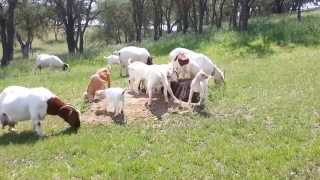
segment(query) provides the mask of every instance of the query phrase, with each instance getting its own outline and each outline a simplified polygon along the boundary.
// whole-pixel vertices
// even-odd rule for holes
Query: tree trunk
[[[82,32],[80,32],[79,39],[79,52],[81,55],[84,51],[84,33]]]
[[[170,4],[167,6],[166,4],[165,7],[166,5],[165,10],[165,14],[164,14],[166,22],[167,29],[167,33],[170,34],[172,32],[171,25],[171,15],[173,3],[173,0],[170,0]]]
[[[211,25],[213,26],[215,24],[216,14],[216,0],[212,0],[212,10]]]
[[[1,37],[3,52],[3,54],[1,62],[1,66],[3,67],[8,65],[13,58],[14,48],[15,25],[15,10],[17,2],[17,0],[9,0],[8,3],[8,10],[6,15],[4,14],[1,15],[3,16],[7,16],[7,18],[5,17],[1,17],[0,23],[1,29]]]
[[[204,17],[206,10],[207,4],[207,0],[199,0],[199,26],[198,30],[199,28],[199,33],[202,33],[203,31],[203,27]]]
[[[239,0],[233,0],[233,5],[231,14],[230,19],[230,23],[229,25],[230,29],[237,29],[238,23],[237,24],[238,14]]]
[[[240,11],[239,28],[240,32],[248,31],[247,30],[248,26],[249,14],[250,9],[249,6],[249,0],[240,0],[240,4],[241,6]]]
[[[67,14],[67,19],[64,23],[66,31],[66,37],[68,48],[69,53],[71,54],[75,54],[76,50],[76,46],[77,46],[74,35],[75,35],[74,25],[75,25],[74,21],[73,12],[73,0],[67,0],[67,6],[66,10]]]
[[[1,27],[0,29],[1,31],[1,35],[2,51],[2,55],[1,66],[3,67],[8,65],[10,60],[9,61],[9,57],[7,47],[7,41],[6,26],[6,22],[3,18],[0,23]]]
[[[301,16],[302,12],[302,8],[301,10],[302,6],[302,3],[303,5],[302,0],[296,0],[299,2],[297,3],[298,5],[297,9],[298,7],[297,12],[298,10],[297,15],[298,21],[301,21],[302,19],[302,14]]]
[[[223,9],[225,2],[225,0],[221,0],[219,7],[219,17],[217,19],[216,25],[218,29],[221,28],[222,24],[223,14]]]
[[[154,39],[155,41],[159,40],[160,36],[161,20],[161,0],[152,0],[154,15],[153,25],[154,27]]]
[[[24,59],[29,58],[30,42],[28,37],[28,39],[25,43],[22,39],[22,38],[18,32],[16,34],[16,38],[20,45],[22,55]]]
[[[132,0],[133,12],[133,16],[135,25],[136,33],[136,41],[141,42],[142,40],[142,31],[144,11],[144,0]]]
[[[197,11],[196,4],[195,0],[192,0],[192,14],[193,24],[193,28],[195,32],[198,32],[198,24]]]

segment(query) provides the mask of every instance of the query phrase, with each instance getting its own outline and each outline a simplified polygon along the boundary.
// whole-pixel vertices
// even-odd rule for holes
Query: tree
[[[18,10],[16,14],[17,29],[16,34],[16,38],[20,45],[22,54],[24,58],[28,58],[29,56],[29,52],[32,47],[32,43],[35,36],[39,38],[41,38],[43,34],[47,31],[49,24],[49,17],[48,10],[44,4],[37,1],[24,0],[20,5],[17,6]],[[26,40],[22,40],[24,39],[24,36]]]
[[[189,22],[188,17],[189,19],[189,14],[192,4],[192,0],[176,0],[177,7],[178,9],[178,13],[180,17],[179,16],[180,20],[179,19],[181,25],[182,23],[182,27],[183,33],[186,33],[189,27]]]
[[[229,25],[230,29],[237,29],[237,24],[238,26],[237,20],[239,4],[239,0],[233,0],[232,8],[230,17],[230,21]]]
[[[154,17],[153,20],[154,36],[154,40],[159,40],[161,31],[162,31],[162,26],[161,28],[162,22],[162,13],[163,15],[162,8],[162,0],[152,0],[152,5],[154,14],[153,17]]]
[[[165,2],[163,4],[163,9],[164,9],[163,11],[165,19],[167,32],[169,35],[172,31],[172,29],[173,25],[171,24],[172,22],[171,23],[172,17],[172,10],[174,9],[173,5],[174,7],[174,0],[165,0]]]
[[[101,21],[104,26],[103,27],[103,35],[100,34],[99,36],[103,36],[107,42],[107,43],[113,41],[114,39],[116,43],[122,43],[122,39],[120,38],[124,37],[124,41],[127,43],[128,42],[134,41],[135,37],[135,25],[133,21],[132,12],[132,4],[128,1],[123,1],[119,2],[118,0],[108,0],[110,1],[105,1],[98,4],[98,8],[101,13],[98,17],[99,17],[99,21]]]
[[[248,26],[248,22],[250,15],[250,10],[251,4],[255,1],[253,0],[242,0],[238,1],[240,2],[240,13],[239,24],[239,28],[240,32],[247,31]]]
[[[202,33],[203,32],[203,28],[204,16],[207,9],[207,0],[199,0],[199,26],[198,30],[199,28],[199,33]]]
[[[215,23],[216,17],[216,3],[217,1],[216,0],[212,0],[211,5],[211,12],[212,10],[211,14],[212,12],[211,19],[211,25],[212,27]]]
[[[55,11],[61,22],[63,22],[66,36],[66,40],[68,45],[68,50],[70,54],[75,54],[77,50],[81,53],[83,52],[84,36],[86,30],[89,24],[89,22],[95,18],[99,12],[92,12],[92,4],[96,2],[95,0],[48,0],[54,8]],[[78,44],[79,41],[79,46]]]
[[[17,0],[9,0],[5,1],[1,1],[0,4],[0,30],[1,38],[3,53],[1,61],[1,66],[3,67],[8,65],[13,58],[14,46],[15,25],[15,11],[17,3]]]
[[[225,2],[225,0],[220,0],[219,5],[219,16],[217,17],[216,24],[217,28],[221,28],[223,16],[223,10]]]
[[[142,28],[144,21],[144,10],[145,0],[131,0],[133,9],[133,20],[135,25],[136,33],[136,41],[141,42],[142,40]]]
[[[198,22],[197,9],[197,5],[196,0],[192,0],[192,18],[190,19],[192,19],[191,23],[192,21],[192,27],[193,25],[194,32],[198,32]]]

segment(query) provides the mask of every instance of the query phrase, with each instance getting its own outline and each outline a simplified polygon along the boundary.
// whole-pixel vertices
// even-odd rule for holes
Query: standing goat
[[[139,61],[141,62],[149,65],[153,64],[151,55],[150,54],[147,49],[133,46],[127,46],[129,47],[125,47],[114,53],[114,54],[104,58],[108,59],[107,60],[109,64],[117,64],[119,61],[120,67],[120,76],[124,75],[123,74],[123,70],[125,70],[126,74],[127,77],[128,73],[128,64],[129,59],[131,59],[133,63],[135,61]]]
[[[190,91],[188,100],[188,104],[191,104],[193,94],[195,93],[199,93],[200,95],[200,99],[198,103],[199,106],[204,101],[207,96],[208,90],[208,81],[209,75],[208,75],[204,72],[201,69],[201,72],[200,70],[192,81],[190,87]]]
[[[95,96],[95,100],[100,100],[105,99],[106,101],[106,112],[112,109],[114,113],[114,117],[118,116],[119,114],[123,114],[124,104],[124,98],[126,90],[127,89],[117,88],[107,88],[109,89],[101,90],[97,91]]]
[[[215,64],[214,64],[210,58],[203,54],[192,51],[188,49],[182,48],[176,48],[170,52],[169,57],[171,62],[173,63],[179,74],[179,79],[180,77],[185,78],[194,78],[199,71],[202,70],[207,74],[213,76],[216,84],[224,83],[225,79],[224,71],[223,71]]]
[[[64,119],[72,128],[77,129],[80,127],[80,112],[74,107],[63,102],[59,98],[46,88],[38,87],[40,88],[27,88],[19,86],[9,86],[2,91],[0,95],[0,115],[2,126],[9,125],[11,129],[18,121],[32,120],[33,130],[40,136],[44,136],[41,127],[41,122],[47,114],[52,115],[57,115]]]

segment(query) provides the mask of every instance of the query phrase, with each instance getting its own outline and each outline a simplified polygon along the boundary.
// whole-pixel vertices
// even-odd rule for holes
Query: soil
[[[166,103],[162,97],[156,95],[153,99],[150,107],[147,106],[147,102],[148,96],[144,94],[142,95],[137,95],[129,93],[126,93],[125,98],[125,103],[124,112],[116,117],[113,116],[113,112],[105,112],[106,103],[105,100],[100,100],[102,101],[96,103],[92,103],[89,108],[86,112],[82,114],[82,121],[86,123],[101,124],[117,123],[121,124],[126,123],[131,123],[137,121],[146,121],[153,118],[161,119],[163,115],[167,113],[172,112],[176,110],[178,106],[172,102]]]

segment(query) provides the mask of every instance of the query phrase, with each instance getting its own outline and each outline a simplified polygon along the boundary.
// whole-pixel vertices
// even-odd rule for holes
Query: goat
[[[180,78],[189,78],[193,79],[200,70],[203,70],[205,73],[214,77],[215,83],[220,84],[220,83],[224,83],[225,79],[225,75],[223,71],[215,64],[214,64],[210,58],[203,54],[192,51],[188,49],[182,48],[176,48],[170,52],[169,56],[170,60],[174,65],[175,69],[178,71],[179,77]]]
[[[15,124],[20,121],[31,120],[33,125],[33,130],[40,136],[44,136],[41,127],[41,122],[45,117],[47,115],[57,115],[63,119],[73,128],[77,130],[80,126],[80,112],[76,108],[71,105],[67,104],[62,101],[48,89],[42,87],[36,88],[29,88],[18,86],[9,86],[2,91],[0,95],[0,115],[2,126],[4,127],[7,125],[11,126]]]
[[[200,99],[198,103],[199,106],[204,101],[207,96],[208,90],[208,83],[209,75],[208,75],[204,72],[201,69],[201,72],[200,70],[192,81],[191,80],[190,91],[188,100],[188,104],[190,105],[192,100],[192,97],[194,93],[199,93],[200,95]]]
[[[127,89],[117,88],[107,88],[109,89],[101,90],[97,91],[95,97],[95,101],[106,99],[106,112],[111,109],[113,109],[114,115],[114,117],[118,116],[119,114],[123,114],[124,104],[124,97],[126,90]]]
[[[65,63],[58,57],[54,55],[44,54],[38,54],[36,60],[36,68],[40,70],[44,68],[60,69],[64,71],[67,71],[69,69],[69,65]]]
[[[99,69],[95,74],[90,77],[90,81],[88,85],[87,90],[84,94],[84,98],[90,102],[91,102],[95,99],[94,98],[96,91],[105,89],[105,85],[107,82],[107,87],[110,88],[111,84],[111,66],[107,66],[109,67]]]
[[[128,75],[128,71],[127,66],[128,68],[128,62],[130,58],[133,62],[135,61],[139,61],[149,65],[153,64],[151,55],[150,54],[147,49],[133,46],[129,46],[121,49],[115,53],[105,58],[108,60],[108,63],[119,62],[120,66],[120,76],[124,75],[123,74],[123,68],[126,72],[126,76]]]

